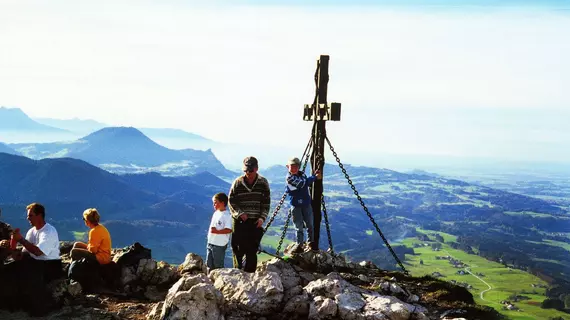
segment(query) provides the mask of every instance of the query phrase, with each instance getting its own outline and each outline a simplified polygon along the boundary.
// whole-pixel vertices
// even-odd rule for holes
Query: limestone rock
[[[366,304],[366,302],[360,293],[356,292],[343,292],[343,293],[336,295],[335,299],[337,303],[339,316],[343,319],[352,320],[365,320],[362,316],[362,310]]]
[[[146,283],[149,283],[152,278],[157,267],[157,264],[155,260],[151,259],[141,259],[138,264],[135,274],[135,276],[137,279]]]
[[[264,271],[259,271],[255,273],[247,273],[237,269],[217,269],[210,272],[210,277],[214,283],[215,287],[222,292],[230,307],[236,307],[260,315],[268,315],[280,310],[283,297],[283,286],[280,277],[276,272]]]
[[[160,290],[156,287],[156,286],[151,285],[147,286],[144,293],[144,297],[153,302],[157,302],[165,300],[167,293],[166,291]]]
[[[300,318],[305,318],[309,313],[309,298],[307,292],[302,292],[301,294],[288,299],[283,309],[283,313],[289,314],[293,314]]]
[[[346,290],[357,292],[363,291],[364,290],[349,283],[345,280],[337,273],[334,272],[329,274],[324,278],[313,281],[303,288],[303,289],[313,297],[322,296],[333,299],[338,295],[342,293]]]
[[[394,294],[401,294],[399,293],[405,294],[405,292],[401,287],[394,283],[391,283],[389,287],[390,292]]]
[[[359,276],[358,274],[358,279],[366,283],[370,283],[372,282],[370,278],[368,276],[361,274]]]
[[[424,313],[426,309],[422,307],[413,305],[403,302],[395,297],[391,296],[371,295],[373,296],[367,296],[367,303],[363,310],[364,310],[365,314],[371,315],[380,313],[392,320],[403,320],[410,319],[414,315],[416,319],[427,319]]]
[[[176,268],[163,261],[161,261],[156,264],[156,268],[153,275],[149,281],[150,284],[153,284],[158,286],[171,284],[177,281],[180,276]]]
[[[338,305],[333,299],[327,298],[318,295],[310,305],[309,310],[309,319],[319,320],[322,319],[328,319],[332,318],[336,316],[338,312]]]
[[[138,305],[133,305],[127,306],[118,310],[116,314],[119,318],[120,319],[132,319],[140,314],[144,307],[140,304],[136,304]]]
[[[326,275],[319,274],[315,274],[310,272],[302,271],[298,273],[299,274],[302,286],[306,286],[309,283],[320,278],[324,277]]]
[[[301,295],[304,293],[303,288],[301,285],[298,285],[284,292],[283,300],[284,302],[289,301],[292,297],[296,296]]]
[[[181,275],[188,273],[191,274],[196,274],[200,273],[207,274],[207,267],[204,262],[202,258],[198,255],[194,253],[188,253],[185,258],[184,262],[179,266],[178,270]]]
[[[307,271],[314,271],[322,273],[328,273],[334,271],[340,270],[344,270],[350,267],[350,265],[346,260],[344,256],[340,254],[336,255],[333,255],[327,252],[319,251],[308,251],[302,253],[296,254],[294,259],[297,265],[301,268]]]
[[[260,271],[273,272],[277,273],[281,280],[284,290],[286,291],[301,284],[301,280],[299,275],[297,271],[288,263],[282,260],[278,259],[273,259],[263,264],[257,269]]]
[[[120,282],[123,287],[123,291],[133,293],[138,293],[146,295],[146,287],[150,286],[154,286],[157,291],[163,291],[160,295],[165,295],[168,287],[178,280],[180,276],[175,268],[164,262],[157,262],[152,259],[141,259],[136,266],[125,266],[121,268],[121,275]],[[149,293],[151,296],[146,297],[155,302],[156,295]]]
[[[133,267],[124,267],[121,269],[121,273],[120,282],[122,286],[125,286],[137,280],[137,276],[136,271]]]
[[[161,313],[164,305],[164,301],[163,301],[156,303],[148,314],[147,317],[148,320],[162,320],[161,317]]]
[[[192,275],[187,274],[178,280],[169,290],[167,295],[166,300],[172,299],[173,295],[174,295],[178,292],[184,291],[188,291],[192,287],[197,284],[202,283],[211,283],[210,279],[206,276],[204,274]]]
[[[193,319],[216,320],[223,320],[224,318],[222,311],[222,307],[224,302],[224,297],[203,274],[197,275],[186,274],[170,289],[161,311],[160,319],[166,320],[171,319]],[[154,315],[149,314],[148,318]]]

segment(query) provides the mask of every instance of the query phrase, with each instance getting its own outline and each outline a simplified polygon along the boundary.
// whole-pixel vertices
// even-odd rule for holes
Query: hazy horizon
[[[570,6],[567,1],[471,1],[458,5],[450,1],[409,2],[386,1],[330,2],[317,1],[310,5],[296,1],[285,5],[275,1],[212,2],[152,1],[120,2],[51,1],[4,2],[0,4],[0,106],[22,108],[31,118],[90,119],[115,126],[177,128],[225,143],[249,143],[283,149],[285,153],[302,152],[310,133],[311,124],[301,120],[303,104],[312,102],[314,91],[313,74],[319,54],[330,54],[329,102],[342,102],[342,121],[328,124],[328,135],[343,160],[357,164],[380,163],[392,155],[493,161],[569,163],[570,159],[570,128],[564,124],[570,116],[570,96],[564,92],[570,81],[570,45],[563,35],[570,32]]]

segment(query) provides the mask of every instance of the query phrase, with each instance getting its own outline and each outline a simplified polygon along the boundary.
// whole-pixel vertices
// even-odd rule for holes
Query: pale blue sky
[[[565,124],[570,115],[570,95],[567,91],[570,83],[570,14],[568,1],[500,1],[468,1],[459,6],[453,1],[408,1],[396,6],[396,1],[384,1],[380,3],[336,1],[323,6],[321,0],[305,6],[301,0],[282,5],[276,1],[211,2],[207,5],[194,1],[4,1],[0,2],[0,105],[21,108],[33,117],[88,118],[116,125],[181,128],[219,141],[240,142],[250,140],[258,131],[265,132],[253,139],[261,144],[305,146],[311,124],[301,122],[302,105],[312,101],[314,89],[312,77],[319,53],[331,55],[329,100],[343,103],[343,121],[329,124],[329,135],[338,148],[351,154],[353,162],[358,163],[382,154],[424,154],[538,160],[570,160],[570,130]]]

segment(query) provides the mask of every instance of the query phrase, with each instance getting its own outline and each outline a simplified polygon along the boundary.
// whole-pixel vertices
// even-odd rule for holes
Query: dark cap
[[[245,172],[247,171],[251,171],[256,168],[258,168],[258,162],[256,158],[252,156],[248,156],[250,157],[246,157],[243,161],[243,166],[242,170]]]

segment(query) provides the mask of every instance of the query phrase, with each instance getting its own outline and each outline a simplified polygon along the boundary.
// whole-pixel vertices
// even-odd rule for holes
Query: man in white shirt
[[[16,228],[11,237],[23,246],[23,250],[11,249],[10,242],[6,240],[0,241],[0,246],[11,250],[11,254],[15,261],[0,268],[0,282],[6,290],[0,290],[0,300],[10,308],[20,308],[28,309],[36,315],[41,315],[49,304],[49,295],[46,295],[46,285],[51,281],[58,278],[62,275],[62,266],[59,254],[59,240],[57,230],[51,225],[45,221],[45,209],[41,204],[33,203],[27,206],[27,219],[33,227],[27,233],[25,239]],[[27,297],[36,297],[31,300]]]
[[[32,226],[27,233],[24,239],[18,230],[14,231],[13,235],[13,239],[22,244],[23,248],[21,253],[25,254],[27,253],[32,258],[36,260],[60,260],[59,249],[59,240],[57,230],[50,224],[45,221],[45,209],[41,204],[33,203],[27,206],[27,219]],[[16,260],[20,260],[21,256],[17,251],[13,251],[13,256]],[[8,247],[10,242],[2,241],[0,245],[4,247]]]

